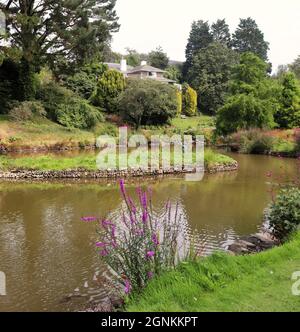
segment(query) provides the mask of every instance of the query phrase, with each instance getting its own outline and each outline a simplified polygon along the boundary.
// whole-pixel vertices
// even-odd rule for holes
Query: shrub
[[[74,98],[74,96],[73,92],[65,88],[54,82],[49,82],[51,83],[41,86],[38,92],[38,97],[43,103],[45,109],[46,109],[48,117],[54,121],[57,121],[57,110],[59,106],[60,105],[64,104],[68,104],[70,99]]]
[[[92,98],[92,103],[96,106],[100,107],[111,113],[116,112],[118,103],[117,99],[122,91],[125,89],[125,79],[122,73],[115,70],[108,70],[101,76],[98,82],[97,86],[96,91]]]
[[[182,96],[182,92],[178,90],[176,91],[177,101],[177,116],[180,116],[182,112],[182,101],[183,103]]]
[[[67,78],[65,82],[65,86],[81,97],[88,100],[89,99],[95,94],[96,88],[97,87],[96,80],[94,80],[85,72],[79,72],[72,76]]]
[[[176,88],[172,86],[155,81],[150,79],[146,80],[134,79],[130,79],[125,90],[120,96],[118,105],[120,113],[124,120],[135,125],[137,129],[142,125],[161,125],[167,123],[172,118],[176,116],[178,105],[177,103]]]
[[[272,128],[274,125],[273,112],[272,103],[267,100],[262,100],[257,98],[253,95],[240,94],[229,98],[224,106],[218,111],[217,116],[217,123],[216,123],[218,134],[229,134],[242,129],[259,128]]]
[[[15,106],[9,111],[9,116],[15,121],[24,121],[31,120],[35,116],[33,115],[40,116],[46,116],[46,112],[41,102],[37,101],[25,101],[20,103],[16,102]]]
[[[229,144],[236,150],[242,153],[268,153],[272,150],[275,140],[273,137],[267,135],[262,131],[258,129],[249,129],[251,130],[246,130],[238,132],[229,136]]]
[[[93,106],[89,105],[87,101],[83,99],[77,98],[71,98],[68,103],[58,105],[57,112],[56,110],[57,121],[64,126],[70,128],[89,129],[95,125],[98,121],[103,121],[103,118],[99,110]]]
[[[298,228],[300,224],[300,189],[296,188],[285,188],[287,189],[282,189],[271,206],[268,217],[272,229],[275,236],[280,239],[284,239],[290,234]]]
[[[197,92],[193,89],[187,84],[185,84],[183,85],[182,94],[182,113],[188,116],[192,116],[196,114],[197,110]]]
[[[166,205],[165,211],[161,216],[152,211],[151,194],[150,190],[143,192],[140,188],[137,190],[138,196],[138,203],[137,205],[127,193],[124,186],[124,181],[120,180],[121,191],[124,204],[124,210],[118,221],[113,222],[106,219],[99,221],[102,227],[99,231],[99,242],[96,243],[101,258],[109,267],[119,283],[123,284],[125,293],[128,294],[132,291],[140,291],[148,282],[151,278],[166,269],[173,268],[179,261],[187,258],[190,252],[185,245],[184,236],[184,224],[177,204],[174,210],[170,201]],[[88,217],[82,221],[92,221],[96,218]]]

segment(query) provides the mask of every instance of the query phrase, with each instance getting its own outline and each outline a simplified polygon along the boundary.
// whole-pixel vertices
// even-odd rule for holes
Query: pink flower
[[[105,249],[103,250],[102,250],[98,253],[102,256],[104,256],[102,257],[108,256],[109,252]]]
[[[147,258],[151,258],[155,256],[155,252],[153,251],[148,251],[146,255]]]
[[[148,279],[152,279],[154,275],[154,273],[150,271],[147,273]]]
[[[143,223],[146,223],[148,218],[148,212],[147,211],[143,211],[142,218]]]
[[[129,280],[125,280],[125,289],[124,287],[125,294],[129,294],[130,293],[132,288],[131,284]]]
[[[86,222],[93,222],[97,220],[97,218],[95,217],[90,216],[88,217],[83,217],[82,216],[81,221]]]
[[[155,234],[153,234],[152,237],[152,242],[157,246],[160,244],[158,238],[159,237]]]
[[[102,226],[105,228],[109,226],[113,226],[115,225],[111,222],[107,220],[103,220],[102,222]]]
[[[100,248],[104,248],[108,245],[106,243],[102,242],[97,242],[96,245],[96,247]]]

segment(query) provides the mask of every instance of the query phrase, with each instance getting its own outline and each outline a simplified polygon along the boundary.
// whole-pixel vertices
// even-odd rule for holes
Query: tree
[[[177,89],[172,86],[152,80],[129,79],[125,91],[120,95],[118,108],[123,119],[128,122],[134,124],[137,129],[142,125],[159,125],[164,124],[176,115],[179,110],[178,105]]]
[[[232,68],[237,62],[237,56],[235,52],[223,45],[215,42],[210,44],[207,48],[202,50],[195,55],[192,62],[192,65],[187,75],[187,80],[191,87],[197,91],[198,97],[198,106],[199,110],[205,113],[215,115],[219,107],[223,106],[226,94],[228,91],[228,86]]]
[[[184,84],[182,88],[182,112],[184,115],[191,116],[196,115],[197,111],[197,92],[193,89],[187,84]]]
[[[275,125],[274,120],[274,113],[278,110],[277,91],[273,84],[273,80],[267,76],[267,72],[268,64],[254,54],[250,53],[245,53],[241,55],[240,63],[233,68],[232,80],[229,87],[230,95],[227,99],[224,106],[219,109],[217,113],[217,132],[220,134],[228,134],[241,129],[260,128],[271,128]]]
[[[127,64],[130,66],[135,67],[140,65],[143,60],[145,60],[145,62],[148,58],[148,55],[146,54],[139,53],[134,49],[126,48],[126,52],[125,59],[127,60]]]
[[[268,57],[269,43],[264,40],[264,35],[258,27],[257,23],[250,17],[246,19],[241,19],[238,27],[233,35],[232,44],[235,50],[241,53],[247,52],[251,52],[257,55],[265,61],[267,61]]]
[[[210,27],[208,23],[201,20],[197,21],[193,21],[188,41],[186,48],[186,61],[183,68],[183,73],[184,77],[185,77],[191,67],[193,58],[196,53],[205,48],[213,41],[213,37],[211,32],[210,31]]]
[[[228,24],[226,23],[225,19],[221,19],[223,20],[217,20],[211,27],[213,37],[213,41],[218,42],[223,45],[229,47],[231,46],[231,36]]]
[[[182,78],[182,70],[180,70],[178,66],[174,65],[172,65],[166,68],[166,72],[164,76],[169,79],[177,82],[181,82]]]
[[[33,97],[32,78],[32,74],[39,71],[41,64],[47,62],[54,66],[57,61],[62,58],[75,66],[80,66],[87,62],[103,49],[111,37],[111,33],[118,31],[119,27],[115,10],[114,9],[116,0],[84,0],[80,1],[72,0],[68,1],[62,0],[0,0],[0,8],[7,17],[7,32],[6,36],[0,38],[6,38],[11,48],[17,48],[20,52],[20,58],[22,82],[20,86],[23,91],[22,99],[29,99]]]
[[[300,88],[295,76],[293,72],[288,72],[283,75],[282,80],[282,89],[280,101],[280,107],[278,111],[275,115],[275,120],[281,128],[291,128],[300,127]]]
[[[169,59],[167,55],[160,46],[157,49],[149,53],[148,58],[149,64],[154,67],[164,70],[167,68],[169,61]]]
[[[116,111],[117,105],[117,99],[125,87],[125,79],[122,73],[115,70],[108,70],[99,78],[95,95],[92,98],[92,102],[95,106],[99,106],[107,111],[112,113]]]
[[[295,61],[289,66],[291,71],[294,73],[298,80],[300,80],[300,54],[296,60],[295,58]]]

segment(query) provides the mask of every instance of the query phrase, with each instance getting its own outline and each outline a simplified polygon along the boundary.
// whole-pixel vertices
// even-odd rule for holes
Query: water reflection
[[[114,181],[77,181],[46,183],[35,182],[31,183],[26,182],[22,183],[7,181],[1,181],[0,186],[0,271],[5,271],[7,278],[7,297],[0,297],[0,311],[31,311],[78,310],[90,300],[99,300],[108,289],[101,288],[102,278],[106,272],[105,267],[100,264],[94,246],[96,239],[95,225],[81,222],[80,217],[88,215],[118,217],[120,213],[121,203],[118,186]],[[179,203],[184,218],[188,223],[188,233],[197,230],[201,235],[201,241],[206,243],[206,252],[211,252],[217,248],[222,248],[227,242],[240,236],[254,232],[262,225],[262,212],[270,200],[268,192],[269,184],[265,174],[271,170],[276,174],[280,173],[283,166],[290,177],[296,173],[296,160],[284,160],[260,156],[234,156],[240,163],[239,172],[206,175],[202,182],[195,183],[185,182],[182,177],[171,177],[155,179],[137,179],[128,181],[129,193],[134,196],[136,186],[141,184],[152,187],[153,195],[153,203],[156,211],[163,210],[167,199]]]

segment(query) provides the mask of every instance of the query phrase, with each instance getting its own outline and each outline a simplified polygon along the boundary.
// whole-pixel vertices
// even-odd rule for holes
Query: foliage
[[[37,94],[37,96],[42,102],[46,111],[47,111],[47,116],[54,121],[58,120],[57,119],[57,110],[60,104],[68,104],[70,99],[74,98],[74,93],[71,91],[67,89],[52,81],[49,83],[41,86]]]
[[[90,76],[87,73],[83,72],[79,72],[71,76],[70,76],[66,79],[65,83],[66,89],[67,87],[70,91],[71,90],[82,98],[89,100],[91,97],[95,93],[97,85],[96,80],[92,80]]]
[[[125,59],[127,60],[127,64],[130,66],[135,67],[140,65],[142,61],[147,61],[148,57],[148,55],[147,54],[143,54],[139,53],[134,49],[126,48],[126,52]]]
[[[46,112],[41,102],[37,101],[23,101],[25,102],[17,103],[9,112],[9,116],[15,121],[27,121],[32,119],[35,115],[38,116],[46,116]]]
[[[273,110],[272,106],[268,101],[257,99],[252,95],[240,94],[229,98],[224,106],[218,111],[217,116],[217,128],[218,132],[225,135],[242,129],[259,128],[269,128],[274,126],[273,115]]]
[[[273,149],[276,140],[273,136],[267,135],[264,131],[257,129],[251,129],[249,130],[243,130],[233,134],[228,138],[229,143],[233,148],[239,152],[243,153],[254,154],[266,154],[270,153]]]
[[[251,53],[242,53],[239,64],[233,68],[233,76],[230,85],[230,90],[231,96],[228,97],[224,106],[220,108],[217,114],[217,132],[225,135],[241,129],[260,128],[271,128],[275,126],[273,114],[278,110],[277,92],[277,88],[271,79],[267,77],[267,64],[257,56]]]
[[[157,49],[149,53],[148,58],[148,60],[151,66],[164,70],[167,68],[169,61],[169,59],[167,55],[160,46]]]
[[[300,80],[300,54],[289,67],[292,72],[294,73],[298,80]]]
[[[153,80],[148,80],[130,79],[125,90],[120,96],[118,105],[120,113],[124,120],[134,124],[138,128],[142,125],[149,125],[153,124],[155,125],[167,123],[172,118],[176,116],[178,104],[177,103],[176,88]]]
[[[122,91],[125,89],[125,79],[122,73],[115,70],[107,70],[99,79],[97,85],[96,93],[93,95],[92,100],[93,104],[102,108],[111,113],[116,112],[117,108],[117,99]]]
[[[77,98],[70,98],[66,104],[65,103],[59,104],[56,112],[57,122],[68,128],[88,129],[96,125],[96,123],[104,120],[100,112],[96,107],[89,105],[87,101],[83,99]]]
[[[197,111],[197,92],[193,89],[187,84],[184,84],[182,87],[182,113],[188,116],[191,116],[196,115]]]
[[[177,82],[181,82],[182,80],[182,74],[181,70],[178,66],[174,65],[172,65],[166,68],[166,72],[164,76],[169,79]]]
[[[280,99],[280,107],[278,111],[275,115],[275,120],[281,128],[291,128],[300,127],[300,88],[299,84],[296,79],[295,75],[291,72],[288,72],[282,75],[282,89]]]
[[[300,189],[296,188],[286,188],[281,190],[273,203],[271,204],[270,209],[268,216],[269,223],[273,230],[275,236],[283,240],[299,227],[300,223]]]
[[[299,298],[290,294],[291,283],[290,276],[295,271],[299,271],[300,239],[300,233],[296,233],[292,240],[279,247],[255,255],[231,256],[225,253],[217,253],[195,262],[185,262],[179,265],[175,270],[166,272],[157,278],[153,279],[142,293],[133,294],[126,308],[130,312],[242,312],[299,312]]]
[[[100,52],[104,46],[111,38],[111,33],[118,31],[119,27],[115,10],[114,11],[115,0],[54,1],[50,0],[36,1],[38,0],[24,1],[8,1],[2,0],[0,3],[0,8],[9,19],[7,22],[7,34],[0,37],[0,42],[4,37],[12,48],[20,50],[20,59],[22,74],[21,76],[20,93],[23,97],[23,100],[32,98],[34,93],[32,81],[33,73],[38,72],[41,66],[47,63],[54,68],[62,59],[66,63],[72,63],[73,66],[81,65],[93,58]]]
[[[99,241],[96,246],[102,259],[110,268],[119,283],[123,284],[125,294],[141,291],[152,278],[167,269],[174,268],[179,259],[185,259],[190,252],[185,253],[181,243],[183,234],[183,229],[184,225],[178,212],[178,204],[174,209],[171,203],[167,202],[165,212],[161,215],[157,215],[152,209],[152,199],[150,190],[143,192],[140,188],[137,190],[138,196],[138,204],[128,195],[125,189],[123,179],[120,183],[124,209],[120,219],[113,222],[109,220],[105,219],[100,222],[102,226],[99,232]],[[89,221],[94,218],[82,218],[83,221]]]
[[[192,61],[192,65],[187,75],[187,79],[190,85],[197,91],[198,97],[198,108],[203,112],[211,115],[215,115],[219,107],[223,106],[226,94],[228,91],[228,85],[232,68],[237,62],[237,55],[231,50],[219,43],[211,43],[208,47],[195,54],[195,55]]]
[[[231,47],[231,36],[228,24],[226,23],[225,19],[220,20],[220,19],[213,23],[211,27],[211,28],[213,39],[214,41],[219,43],[227,47]]]
[[[232,40],[232,44],[235,50],[241,53],[250,52],[255,54],[265,61],[269,60],[267,55],[269,48],[269,43],[264,40],[264,34],[260,30],[257,25],[257,23],[250,17],[246,19],[241,19],[238,27],[233,35]]]
[[[181,91],[177,90],[176,92],[177,102],[177,116],[179,116],[183,113],[182,112],[183,96]]]
[[[204,49],[209,46],[209,44],[213,41],[213,37],[208,23],[201,20],[197,21],[193,21],[188,41],[186,48],[186,61],[183,69],[183,73],[184,79],[192,66],[192,62],[194,57],[200,50]]]

